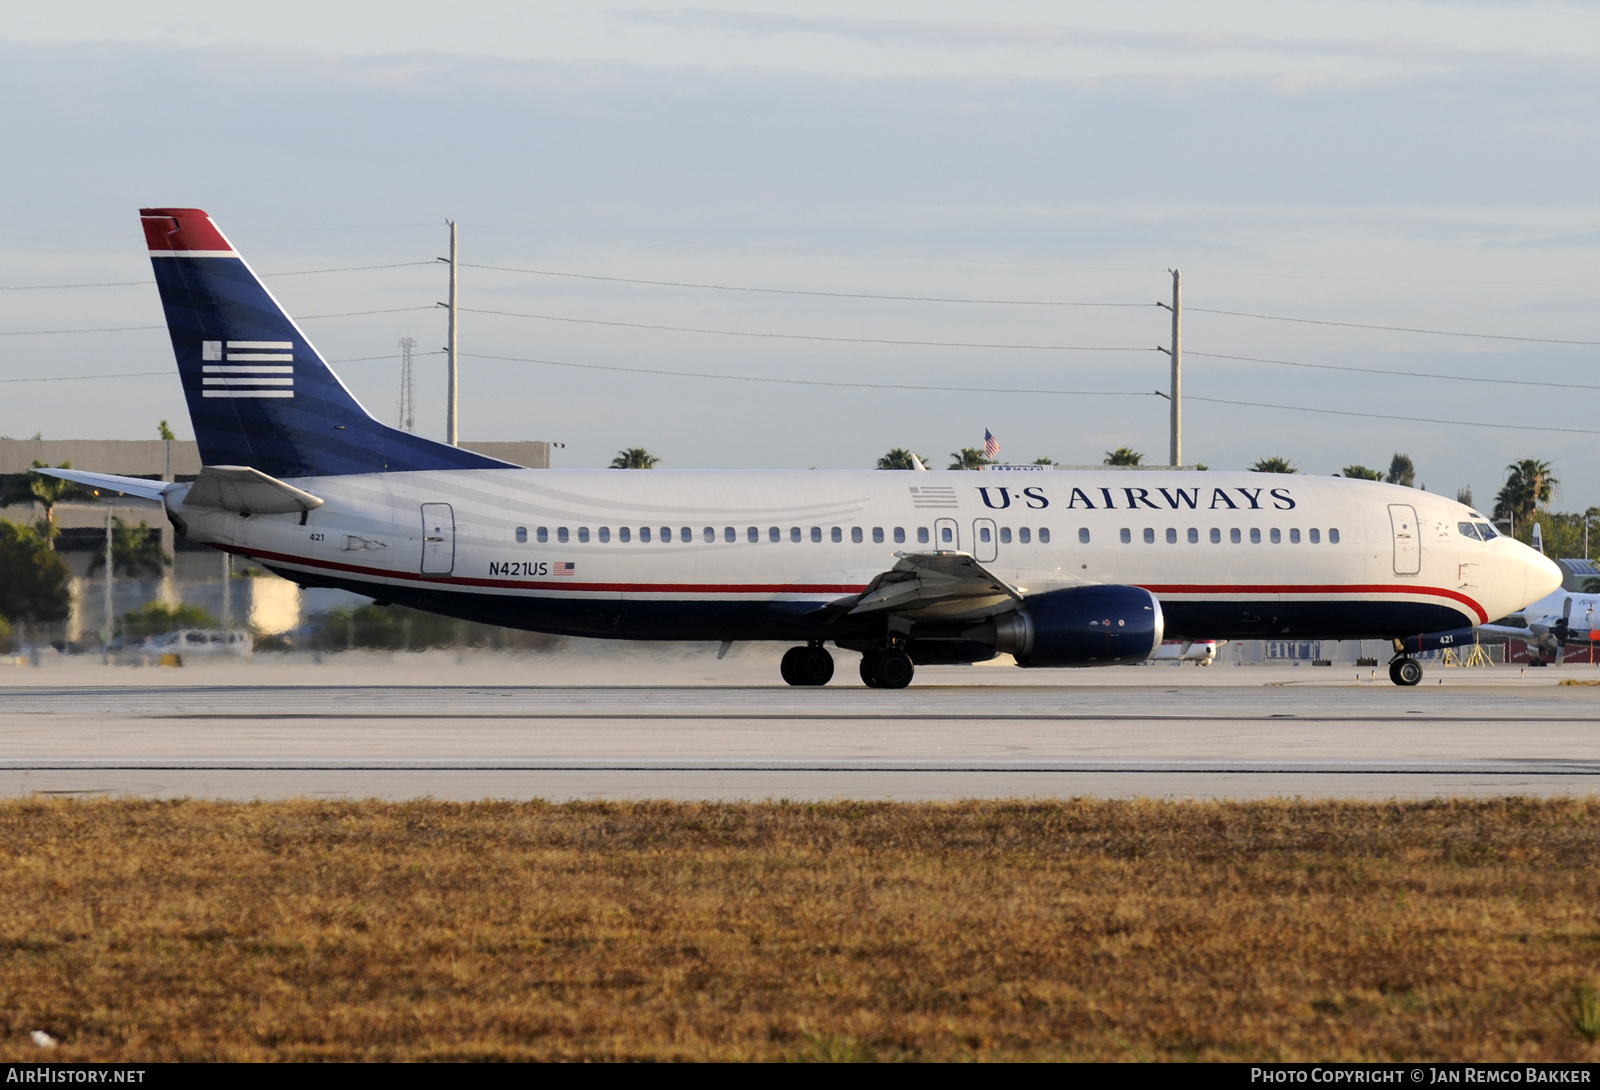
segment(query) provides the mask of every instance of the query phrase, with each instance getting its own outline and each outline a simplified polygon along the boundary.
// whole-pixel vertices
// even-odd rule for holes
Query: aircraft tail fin
[[[141,219],[202,461],[207,465],[249,466],[277,479],[394,471],[489,468],[510,468],[510,464],[383,425],[364,410],[204,211],[197,209],[141,208]]]

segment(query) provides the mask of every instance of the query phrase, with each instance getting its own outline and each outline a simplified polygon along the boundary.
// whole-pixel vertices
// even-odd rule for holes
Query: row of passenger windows
[[[758,543],[764,538],[773,543],[782,542],[786,536],[782,528],[773,525],[765,530],[751,525],[743,532],[748,543]],[[842,543],[847,532],[851,543],[864,543],[868,532],[861,527],[845,527],[833,526],[826,531],[827,540]],[[656,528],[646,526],[637,528],[638,541],[658,540],[665,543],[675,540],[674,528],[667,526]],[[1015,540],[1023,545],[1035,541],[1045,544],[1050,542],[1050,529],[1022,527],[1015,530]],[[810,542],[824,542],[824,528],[815,525],[806,531],[795,525],[787,529],[787,540],[798,543],[809,537]],[[953,527],[938,527],[938,544],[954,546],[956,542]],[[926,527],[918,527],[913,530],[918,544],[932,544],[935,534]],[[676,530],[676,539],[687,544],[696,538],[692,527],[682,526]],[[740,539],[738,528],[727,526],[721,530],[722,541],[733,544]],[[542,544],[551,541],[551,528],[541,526],[534,529],[535,540]],[[568,527],[556,527],[553,535],[558,543],[568,543],[573,537]],[[896,545],[906,543],[908,531],[901,526],[888,531]],[[886,542],[886,530],[880,526],[870,529],[871,542],[879,544]],[[617,541],[626,542],[633,540],[634,528],[624,526],[616,530]],[[596,531],[598,542],[605,543],[612,541],[612,528],[603,526]],[[715,527],[702,528],[701,537],[707,543],[715,542],[719,536]],[[589,527],[579,527],[576,531],[576,542],[587,543],[592,539]],[[1009,544],[1014,540],[1012,527],[998,529],[999,542]],[[529,539],[528,527],[515,528],[515,541],[526,544]],[[990,528],[983,528],[980,535],[985,543],[990,541]],[[1080,540],[1088,542],[1088,530],[1081,530]]]
[[[1283,531],[1277,528],[1267,530],[1269,542],[1276,544],[1283,542]],[[1166,543],[1175,544],[1179,542],[1179,531],[1175,528],[1168,528],[1164,531]],[[1301,529],[1292,528],[1287,531],[1289,544],[1298,544],[1302,542]],[[1306,532],[1310,544],[1321,544],[1322,534],[1319,529],[1313,528]],[[1263,540],[1261,528],[1252,528],[1248,531],[1250,543],[1259,544]],[[1200,530],[1192,527],[1186,530],[1187,541],[1192,544],[1200,542]],[[1143,539],[1146,544],[1154,544],[1157,539],[1155,528],[1144,528]],[[1228,531],[1230,543],[1242,543],[1243,534],[1240,528],[1233,528]],[[1209,531],[1209,541],[1214,544],[1222,543],[1222,530],[1212,527]],[[1338,529],[1330,528],[1327,532],[1327,542],[1336,545],[1341,541]],[[1132,543],[1132,530],[1123,527],[1120,531],[1121,543]],[[1086,530],[1080,532],[1080,540],[1088,541]]]

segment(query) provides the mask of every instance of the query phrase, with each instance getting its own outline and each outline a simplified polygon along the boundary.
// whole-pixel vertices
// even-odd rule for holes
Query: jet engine
[[[994,619],[991,623],[996,651],[1012,654],[1019,665],[1027,667],[1069,667],[1110,665],[1143,661],[1152,657],[1163,642],[1164,620],[1158,600],[1143,588],[1117,585],[1095,585],[1062,589],[1030,596],[1015,610]]]

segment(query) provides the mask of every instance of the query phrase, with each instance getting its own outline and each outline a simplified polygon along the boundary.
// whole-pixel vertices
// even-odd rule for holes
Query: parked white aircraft
[[[1559,587],[1554,592],[1511,615],[1479,627],[1478,632],[1489,637],[1518,639],[1526,642],[1537,655],[1534,666],[1561,662],[1568,642],[1590,643],[1600,636],[1596,623],[1600,618],[1600,595],[1571,592]]]
[[[1348,479],[1213,472],[1054,471],[1049,473],[528,470],[384,426],[366,413],[202,210],[144,209],[143,226],[205,470],[193,484],[169,484],[67,470],[58,475],[102,488],[160,499],[180,535],[245,557],[305,586],[333,586],[441,614],[551,633],[629,639],[794,641],[781,670],[790,685],[824,685],[834,672],[827,643],[860,653],[863,681],[887,689],[909,684],[914,664],[979,661],[1007,652],[1022,666],[1095,666],[1146,660],[1169,638],[1410,639],[1485,623],[1545,596],[1562,578],[1550,560],[1489,530],[1489,520],[1452,500],[1396,486]],[[1402,652],[1390,666],[1397,685],[1417,684],[1421,666]]]

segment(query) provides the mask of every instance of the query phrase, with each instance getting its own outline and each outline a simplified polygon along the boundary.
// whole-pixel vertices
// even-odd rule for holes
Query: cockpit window
[[[1473,523],[1463,521],[1458,524],[1458,530],[1462,536],[1477,540],[1481,540],[1478,532]]]
[[[1482,540],[1487,541],[1499,536],[1497,532],[1491,524],[1484,522],[1474,523]]]

